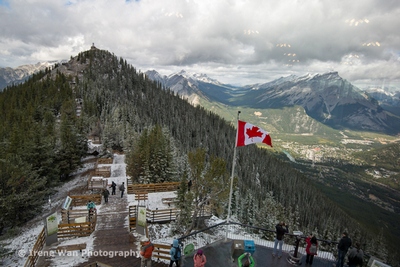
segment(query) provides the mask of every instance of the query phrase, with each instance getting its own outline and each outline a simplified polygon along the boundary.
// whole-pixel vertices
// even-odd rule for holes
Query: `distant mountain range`
[[[336,129],[349,129],[363,131],[379,132],[391,135],[400,134],[400,93],[395,94],[383,93],[377,90],[366,93],[339,76],[337,72],[331,72],[323,74],[307,75],[299,77],[293,75],[275,80],[271,82],[240,87],[223,84],[202,74],[190,74],[184,71],[168,76],[162,76],[157,72],[153,70],[145,73],[149,79],[156,80],[176,93],[188,99],[195,104],[200,97],[209,101],[218,102],[231,106],[267,109],[281,109],[285,107],[299,106],[303,107],[308,116],[326,125]]]
[[[51,61],[53,62],[41,62],[34,64],[23,65],[16,68],[12,68],[8,67],[4,68],[0,68],[0,91],[1,91],[6,87],[13,84],[18,84],[23,82],[36,72],[43,70],[48,67],[50,67],[56,63],[58,63],[55,61]]]
[[[292,75],[266,83],[249,85],[240,87],[224,84],[203,74],[189,73],[183,70],[168,76],[161,75],[155,70],[144,72],[148,78],[160,82],[164,87],[169,88],[177,94],[188,99],[190,103],[197,104],[203,99],[210,102],[218,102],[231,106],[267,109],[281,109],[286,107],[301,106],[308,116],[326,125],[336,129],[348,129],[364,131],[379,132],[391,135],[400,134],[400,92],[390,92],[380,89],[370,89],[366,93],[339,76],[337,72],[331,72],[323,74],[307,75],[300,77]],[[7,86],[25,81],[34,73],[58,63],[54,61],[21,66],[16,68],[0,68],[0,92]]]

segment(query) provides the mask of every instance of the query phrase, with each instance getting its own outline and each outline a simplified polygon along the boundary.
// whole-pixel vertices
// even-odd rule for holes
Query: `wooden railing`
[[[128,215],[129,219],[129,227],[130,231],[132,231],[136,229],[136,224],[137,210],[137,206],[129,206],[129,217]]]
[[[107,183],[108,185],[107,179],[104,179],[103,176],[99,176],[95,177],[91,175],[88,179],[88,185],[87,185],[89,190],[98,189],[103,189],[107,188]]]
[[[135,195],[135,200],[138,201],[142,200],[144,201],[148,200],[148,193],[146,192],[137,192]]]
[[[166,260],[170,260],[171,259],[170,254],[171,245],[161,244],[153,244],[154,246],[154,250],[152,256],[152,257]]]
[[[178,214],[179,214],[180,210],[181,209],[174,208],[170,208],[172,209],[160,209],[154,210],[146,209],[146,221],[149,223],[162,223],[166,222],[175,221]],[[135,206],[129,206],[129,222],[130,230],[134,230],[136,227],[136,221],[137,207]],[[211,212],[207,209],[203,209],[198,213],[198,217],[209,216],[211,216]]]
[[[71,205],[72,207],[81,206],[86,206],[89,200],[93,201],[96,205],[100,205],[102,200],[102,195],[100,194],[91,194],[89,195],[70,195],[68,196],[72,198]]]
[[[174,221],[176,220],[176,217],[180,210],[178,209],[171,209],[155,210],[151,210],[147,209],[146,212],[146,218],[147,222],[154,223],[158,223]]]
[[[111,167],[109,166],[102,166],[100,167],[96,167],[94,171],[92,173],[93,176],[104,176],[102,177],[107,178],[111,176]]]
[[[68,210],[62,209],[61,212],[61,217],[62,221],[60,222],[68,224],[71,223],[75,223],[75,219],[85,217],[86,221],[90,220],[89,219],[88,217],[89,215],[89,211],[86,209],[80,209]]]
[[[43,249],[45,242],[46,235],[45,234],[45,227],[43,227],[43,228],[39,234],[37,240],[34,245],[25,263],[24,267],[35,267],[37,261],[39,257],[39,252]]]
[[[57,236],[60,240],[62,238],[66,238],[81,237],[90,236],[93,231],[95,230],[96,220],[96,216],[93,216],[90,222],[78,223],[72,223],[68,224],[66,223],[62,223],[58,225],[58,231]]]
[[[138,192],[145,192],[149,193],[158,192],[162,192],[175,191],[179,188],[180,182],[165,182],[167,183],[163,183],[143,184],[136,184],[128,185],[128,186],[127,190],[128,194],[135,194]]]

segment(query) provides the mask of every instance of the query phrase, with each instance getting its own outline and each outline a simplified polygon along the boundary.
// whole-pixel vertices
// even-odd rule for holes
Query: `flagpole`
[[[233,185],[234,173],[236,161],[236,148],[238,136],[238,129],[236,129],[236,138],[234,147],[234,151],[233,158],[231,175],[230,180],[230,189],[228,207],[227,224],[228,224],[226,230],[226,239],[227,237],[228,231],[227,233],[229,222],[230,224],[231,207],[232,197]],[[238,111],[237,118],[237,123],[239,119],[239,113],[240,115],[241,111]]]

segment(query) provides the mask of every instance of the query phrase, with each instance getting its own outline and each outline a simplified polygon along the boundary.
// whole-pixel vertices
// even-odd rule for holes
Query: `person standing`
[[[180,263],[181,251],[179,244],[179,242],[176,238],[175,240],[174,238],[172,246],[170,250],[170,262],[169,267],[172,267],[175,262],[176,266],[177,267],[179,267],[180,266],[179,261]]]
[[[284,242],[283,238],[284,238],[285,233],[288,233],[288,225],[284,224],[286,223],[282,221],[276,225],[276,237],[275,239],[273,253],[273,257],[275,257],[277,253],[277,248],[279,243],[278,259],[279,257],[279,260],[282,256],[282,247]]]
[[[103,193],[104,199],[106,204],[107,202],[108,204],[108,198],[110,193],[107,188],[104,188]]]
[[[119,188],[119,189],[121,192],[121,198],[122,198],[124,193],[125,187],[124,182],[122,182],[122,183]]]
[[[351,249],[350,249],[348,257],[348,263],[349,267],[353,267],[362,266],[363,264],[364,254],[361,248],[359,243],[356,242],[356,246]]]
[[[312,265],[313,261],[315,255],[317,255],[318,246],[318,242],[316,237],[314,235],[310,234],[305,240],[306,244],[307,242],[306,251],[306,264]]]
[[[112,193],[110,194],[115,195],[116,193],[116,187],[117,185],[113,180],[112,183],[110,187],[111,189],[112,187]]]
[[[348,233],[345,231],[344,233],[343,231],[342,237],[340,240],[337,249],[338,247],[338,257],[336,265],[336,267],[342,267],[344,266],[344,262],[345,256],[352,243],[351,239],[348,237]]]
[[[91,199],[90,201],[88,201],[87,205],[88,215],[88,219],[89,223],[91,221],[94,214],[95,214],[96,208],[95,204]]]
[[[193,258],[194,266],[195,267],[204,267],[206,263],[207,262],[206,257],[201,249],[199,249],[196,254],[195,254]]]
[[[151,267],[152,263],[151,261],[152,255],[154,248],[154,246],[147,237],[146,237],[142,239],[142,246],[140,251],[141,259],[141,267]]]

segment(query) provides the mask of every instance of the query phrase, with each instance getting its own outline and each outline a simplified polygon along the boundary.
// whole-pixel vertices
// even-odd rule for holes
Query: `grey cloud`
[[[236,82],[267,79],[272,77],[289,75],[293,73],[303,74],[309,71],[321,72],[331,70],[342,70],[351,79],[361,80],[381,79],[387,73],[387,79],[399,79],[394,73],[399,73],[399,61],[393,60],[399,52],[400,40],[397,27],[400,23],[400,2],[393,0],[380,1],[376,0],[333,1],[291,0],[274,1],[254,0],[207,0],[125,1],[85,0],[65,2],[43,0],[35,3],[10,1],[9,7],[0,5],[0,62],[11,63],[13,67],[25,60],[35,63],[39,60],[49,60],[61,56],[65,59],[86,49],[94,42],[98,47],[130,60],[132,64],[140,68],[145,67],[167,69],[199,69],[211,76],[232,77]],[[358,55],[353,63],[352,55]]]

